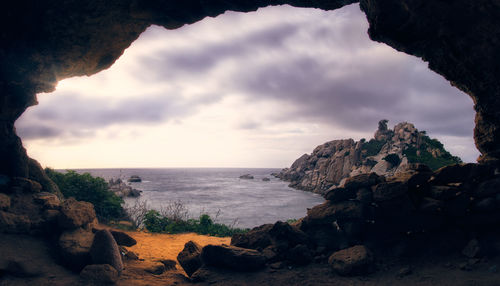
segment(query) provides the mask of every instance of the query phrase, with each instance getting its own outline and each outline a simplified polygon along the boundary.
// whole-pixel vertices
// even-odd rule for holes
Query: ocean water
[[[125,181],[132,175],[139,175],[142,179],[142,183],[129,183],[132,187],[142,191],[141,198],[126,198],[126,204],[134,204],[136,200],[146,200],[149,208],[159,210],[172,203],[180,201],[185,205],[189,212],[190,217],[197,218],[202,213],[207,213],[216,218],[217,222],[244,228],[250,228],[266,223],[273,223],[279,220],[297,219],[306,215],[306,209],[325,201],[320,195],[293,189],[288,187],[288,183],[273,177],[269,174],[280,171],[276,169],[253,168],[249,169],[241,168],[169,168],[165,169],[94,169],[76,170],[80,172],[88,172],[95,176],[104,177],[106,180],[120,178]],[[252,180],[239,179],[239,175],[250,174],[256,178]],[[268,182],[261,180],[265,177],[270,178]]]

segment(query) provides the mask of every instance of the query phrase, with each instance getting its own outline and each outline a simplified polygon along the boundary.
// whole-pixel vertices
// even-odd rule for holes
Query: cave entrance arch
[[[124,3],[102,3],[95,1],[80,4],[68,3],[46,3],[31,7],[17,2],[3,12],[2,17],[10,29],[2,35],[5,45],[2,49],[2,103],[1,113],[2,125],[1,172],[11,176],[40,177],[40,169],[35,162],[29,161],[14,130],[13,123],[28,106],[35,104],[35,93],[51,91],[59,79],[85,74],[89,75],[109,67],[134,40],[151,24],[161,25],[169,29],[174,29],[186,24],[195,22],[207,16],[216,16],[227,10],[248,11],[269,5],[283,4],[332,10],[357,1],[295,1],[291,3],[270,1],[205,3],[189,2],[173,7],[169,4],[156,1],[135,1]],[[420,57],[429,62],[429,67],[445,77],[460,89],[468,93],[474,100],[476,113],[475,141],[481,153],[481,162],[495,163],[499,155],[498,130],[497,94],[499,89],[497,80],[499,71],[495,63],[499,62],[497,53],[499,12],[498,5],[487,1],[480,1],[473,4],[463,1],[455,3],[432,3],[389,1],[361,1],[361,7],[367,16],[370,25],[369,34],[372,39],[384,42],[401,51]],[[456,13],[442,13],[450,8]]]

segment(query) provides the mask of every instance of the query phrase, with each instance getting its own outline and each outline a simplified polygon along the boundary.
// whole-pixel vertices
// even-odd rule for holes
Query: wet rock
[[[108,264],[91,264],[93,265],[88,265],[80,272],[80,276],[82,280],[83,280],[87,283],[94,285],[111,284],[115,284],[118,280],[119,273],[115,268]]]
[[[354,189],[341,188],[333,187],[335,188],[330,188],[327,192],[325,196],[325,199],[330,201],[334,203],[342,202],[347,200],[356,198],[356,190]]]
[[[108,230],[100,230],[95,233],[95,236],[90,249],[90,253],[93,264],[108,264],[113,266],[120,274],[123,268],[123,264],[120,253],[119,248],[116,242],[111,234]]]
[[[200,245],[192,241],[188,241],[185,245],[183,250],[178,254],[177,259],[179,263],[184,270],[189,277],[197,270],[201,267],[202,263],[201,257],[200,257],[202,249]]]
[[[35,202],[40,204],[42,205],[44,209],[59,209],[61,205],[61,203],[57,195],[51,193],[45,192],[40,192],[42,193],[38,193],[33,196]]]
[[[0,194],[0,210],[4,210],[4,211],[9,209],[11,205],[11,200],[9,196],[5,194],[1,193]]]
[[[290,261],[294,264],[299,265],[306,265],[312,262],[313,258],[311,251],[307,246],[300,244],[289,250],[287,257],[289,261]]]
[[[264,267],[266,259],[261,253],[255,250],[223,245],[208,245],[202,248],[201,257],[202,261],[208,266],[212,266],[222,268],[240,271],[254,271]]]
[[[357,245],[350,248],[344,249],[336,252],[331,255],[328,261],[334,270],[339,274],[344,276],[359,275],[367,274],[372,270],[373,266],[373,256],[369,250],[365,246],[361,245]]]
[[[58,243],[61,255],[66,264],[71,268],[79,270],[91,263],[90,251],[94,238],[94,234],[90,231],[79,228],[78,229],[66,231],[60,236]]]
[[[131,247],[137,244],[137,241],[129,235],[126,233],[121,231],[111,230],[111,233],[117,244],[120,245],[124,246]]]
[[[91,203],[80,201],[79,202],[72,198],[65,200],[61,207],[61,214],[59,217],[59,224],[62,228],[71,229],[77,228],[93,222],[96,218],[94,207]]]
[[[0,232],[5,233],[20,234],[24,234],[29,233],[32,224],[29,218],[25,215],[19,215],[2,211],[0,211]]]

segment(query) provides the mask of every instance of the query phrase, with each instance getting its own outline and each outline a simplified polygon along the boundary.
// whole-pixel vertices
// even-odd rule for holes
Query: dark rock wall
[[[200,20],[207,16],[216,16],[228,10],[247,12],[270,5],[289,4],[296,6],[334,9],[359,1],[353,0],[259,0],[215,1],[121,0],[61,1],[49,0],[18,0],[5,3],[0,11],[0,22],[2,29],[0,35],[0,173],[10,176],[30,177],[28,158],[14,127],[14,122],[28,106],[36,105],[36,93],[53,91],[58,80],[74,76],[91,75],[111,66],[129,45],[151,24],[161,25],[169,29],[174,29]],[[383,42],[401,51],[420,57],[429,62],[430,68],[444,76],[460,89],[471,95],[477,112],[475,134],[476,144],[481,152],[483,162],[496,161],[500,156],[499,132],[500,114],[496,109],[499,91],[500,57],[497,52],[500,45],[500,2],[496,0],[457,1],[391,0],[361,0],[361,8],[366,13],[370,26],[369,33],[372,39]]]

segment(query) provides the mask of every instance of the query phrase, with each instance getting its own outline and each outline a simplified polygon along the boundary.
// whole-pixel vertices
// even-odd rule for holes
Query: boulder
[[[496,194],[500,193],[500,178],[493,178],[495,179],[488,180],[481,183],[478,186],[474,193],[474,196],[479,198],[483,198],[495,196]]]
[[[231,245],[239,247],[261,250],[267,247],[272,244],[272,240],[270,234],[269,236],[269,231],[273,228],[273,224],[265,224],[260,226],[256,227],[245,233],[239,234],[234,234],[231,239]]]
[[[5,233],[9,233],[24,234],[29,233],[31,226],[31,222],[29,218],[25,215],[21,215],[0,211],[0,232]]]
[[[42,188],[41,184],[35,181],[26,178],[18,177],[14,177],[11,183],[11,188],[14,192],[21,193],[36,193],[41,192]]]
[[[51,193],[45,192],[40,192],[42,193],[38,193],[33,196],[35,202],[40,204],[42,205],[44,209],[59,209],[61,205],[61,203],[57,195]]]
[[[338,251],[332,254],[329,258],[328,262],[336,272],[340,275],[346,276],[357,275],[363,275],[368,273],[372,270],[374,261],[373,256],[369,250],[365,246],[361,245],[356,245],[356,246]]]
[[[91,203],[81,201],[77,201],[73,198],[69,198],[62,204],[61,209],[61,213],[59,217],[59,224],[61,228],[70,229],[74,229],[85,225],[93,222],[96,218],[94,207]]]
[[[366,173],[347,178],[345,182],[343,187],[347,189],[351,189],[356,190],[360,188],[369,187],[375,185],[384,181],[384,177],[372,172],[373,173]]]
[[[91,264],[93,265],[88,265],[80,272],[80,276],[82,280],[83,280],[88,284],[94,285],[111,284],[115,284],[118,280],[119,273],[115,268],[108,264]]]
[[[311,251],[307,246],[301,244],[296,246],[289,250],[287,257],[288,260],[297,265],[306,265],[312,262],[313,258]]]
[[[202,261],[208,266],[211,266],[239,271],[255,271],[265,267],[266,258],[259,252],[255,250],[225,245],[208,245],[202,248],[201,257]]]
[[[11,200],[9,196],[5,194],[1,193],[0,194],[0,210],[8,210],[10,208],[11,204]]]
[[[406,184],[398,181],[394,181],[392,182],[387,182],[381,183],[376,186],[373,191],[373,198],[375,202],[388,201],[402,196],[408,193],[408,189]]]
[[[90,231],[79,228],[78,229],[65,231],[60,237],[58,242],[61,256],[67,265],[74,269],[80,270],[91,262],[90,249],[94,239],[94,234]]]
[[[307,211],[307,216],[303,219],[308,225],[313,224],[330,224],[339,219],[363,219],[365,215],[365,207],[361,202],[352,200],[350,201],[346,201],[339,203],[333,203],[328,201],[322,204],[316,206]]]
[[[117,244],[120,245],[124,246],[131,247],[137,244],[137,241],[125,232],[115,230],[111,230],[111,233]]]
[[[120,253],[119,248],[111,233],[107,230],[98,230],[95,234],[94,240],[90,249],[90,253],[93,264],[108,264],[113,266],[120,274],[123,268],[123,264]]]
[[[354,189],[350,189],[339,187],[333,187],[328,190],[325,196],[325,199],[330,201],[334,203],[338,202],[342,202],[347,200],[356,198],[356,190]]]
[[[202,263],[200,255],[201,255],[202,247],[195,242],[189,240],[185,245],[183,250],[178,254],[177,259],[179,263],[184,270],[188,276],[191,276],[197,269],[201,267]]]

